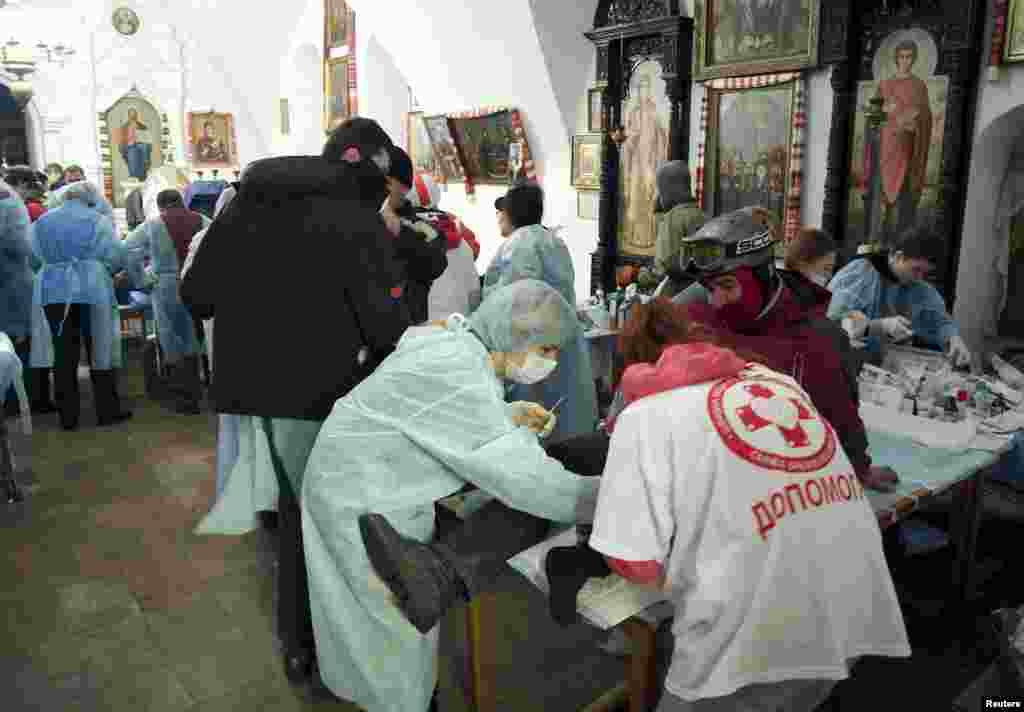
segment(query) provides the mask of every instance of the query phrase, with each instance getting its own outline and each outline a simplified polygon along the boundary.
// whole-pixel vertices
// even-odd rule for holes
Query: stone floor
[[[20,478],[29,496],[23,505],[0,505],[0,711],[13,712],[32,710],[130,712],[226,712],[237,710],[355,709],[351,706],[313,699],[309,689],[290,687],[280,668],[273,618],[274,534],[262,530],[243,537],[198,537],[192,530],[212,502],[215,416],[177,416],[144,396],[137,363],[122,376],[122,393],[136,416],[121,427],[95,428],[86,378],[83,382],[83,425],[77,433],[61,432],[54,415],[35,418],[37,432],[30,438],[12,435]],[[578,710],[622,679],[622,661],[599,650],[600,634],[581,624],[562,630],[548,619],[545,601],[525,580],[510,571],[503,587],[496,623],[498,666],[494,679],[500,710]],[[929,619],[926,606],[919,609],[929,640],[910,660],[870,660],[862,663],[834,695],[835,709],[896,709],[893,700],[907,696],[916,709],[945,709],[990,658],[985,652],[948,645],[939,619]],[[460,615],[452,615],[443,628],[441,670],[442,711],[468,710],[463,692],[464,636]],[[935,558],[933,573],[914,572],[912,580],[940,587],[947,568]],[[999,536],[1015,537],[1016,528]]]

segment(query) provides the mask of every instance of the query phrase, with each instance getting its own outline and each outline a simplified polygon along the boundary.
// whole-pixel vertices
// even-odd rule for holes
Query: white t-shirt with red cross
[[[674,655],[666,683],[666,690],[686,700],[724,696],[750,684],[799,679],[846,679],[849,660],[864,655],[903,657],[911,654],[902,617],[884,555],[877,520],[831,426],[816,412],[808,396],[792,379],[762,367],[752,367],[731,378],[680,388],[639,399],[619,415],[603,476],[590,546],[608,556],[629,561],[659,560],[665,568],[667,589],[676,606]]]

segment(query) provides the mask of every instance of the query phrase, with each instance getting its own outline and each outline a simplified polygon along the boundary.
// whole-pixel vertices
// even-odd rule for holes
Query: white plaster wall
[[[24,42],[72,43],[78,54],[65,66],[43,65],[33,78],[41,120],[52,127],[46,136],[47,160],[82,163],[91,178],[100,178],[96,116],[134,86],[168,116],[177,160],[184,160],[184,112],[214,109],[234,114],[241,163],[274,154],[273,136],[280,88],[280,38],[290,36],[300,16],[290,4],[265,4],[249,16],[240,17],[240,4],[198,0],[118,0],[119,5],[131,5],[143,20],[140,32],[132,38],[120,37],[108,23],[114,0],[83,0],[70,11],[63,3],[34,2],[30,9],[13,15],[5,8],[6,27]],[[319,23],[314,38],[323,30]]]
[[[969,170],[968,186],[957,280],[957,297],[954,306],[954,314],[964,339],[975,352],[984,352],[991,347],[998,306],[1002,295],[995,265],[999,248],[1006,235],[997,234],[995,224],[998,199],[1011,155],[1015,146],[1024,134],[1024,65],[1006,65],[999,70],[996,81],[990,81],[987,62],[994,19],[990,12],[986,25],[982,64],[979,68],[977,109]]]
[[[406,0],[387,4],[353,0],[361,38],[373,35],[393,61],[393,68],[370,43],[366,50],[368,61],[379,60],[370,68],[364,63],[360,70],[360,110],[367,116],[384,120],[382,111],[407,110],[408,94],[400,80],[410,87],[427,114],[462,111],[482,106],[507,105],[520,109],[540,181],[546,192],[545,224],[561,225],[575,265],[577,294],[582,297],[589,293],[590,255],[597,243],[597,223],[576,218],[576,193],[570,186],[571,134],[579,129],[580,106],[593,75],[593,46],[581,34],[593,24],[593,0],[582,3],[529,3],[524,0],[502,4],[499,22],[491,2],[465,0],[443,13],[437,13],[437,5],[423,0]],[[476,232],[482,246],[476,267],[483,272],[500,244],[492,204],[505,188],[477,185],[475,195],[467,196],[462,185],[452,185],[443,194],[442,207],[459,215]],[[400,122],[392,137],[403,136]],[[544,29],[534,26],[535,11]],[[548,64],[560,68],[553,74],[548,71]],[[369,70],[377,81],[364,80]],[[389,117],[390,122],[401,121],[401,115]]]
[[[270,99],[268,112],[272,112],[272,146],[276,155],[315,155],[320,153],[325,139],[323,124],[323,40],[324,5],[322,0],[298,0],[294,6],[298,20],[292,33],[283,46],[278,67],[279,93]],[[283,134],[279,100],[283,98],[288,100],[289,116],[289,134]]]
[[[397,145],[404,142],[404,116],[410,109],[410,101],[408,83],[397,67],[393,58],[377,37],[366,30],[357,17],[357,85],[359,101],[358,114],[376,120]]]

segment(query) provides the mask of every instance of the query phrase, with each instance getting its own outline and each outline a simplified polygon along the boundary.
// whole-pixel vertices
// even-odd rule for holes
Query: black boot
[[[122,410],[116,383],[115,370],[102,370],[90,369],[90,375],[93,386],[93,392],[99,427],[104,427],[122,422],[132,417],[132,411]]]
[[[31,402],[31,410],[33,414],[49,414],[57,411],[56,405],[52,402],[50,380],[50,368],[33,368],[28,371],[29,394]]]
[[[189,415],[195,415],[200,413],[201,386],[199,372],[199,356],[192,355],[184,357],[171,367],[170,389],[174,396],[175,401],[173,407],[176,412]]]
[[[286,677],[292,684],[301,685],[311,679],[314,670],[315,652],[311,649],[298,647],[284,650],[283,661]]]
[[[589,578],[609,576],[611,572],[603,556],[589,547],[585,542],[575,546],[557,547],[551,549],[545,558],[544,567],[549,584],[549,603],[551,616],[559,625],[568,626],[575,622],[577,611],[577,594]]]
[[[381,514],[366,514],[359,517],[360,530],[371,564],[396,596],[398,605],[409,620],[422,634],[429,633],[448,609],[460,601],[469,600],[470,592],[460,576],[454,554],[439,544],[425,544],[399,534]]]

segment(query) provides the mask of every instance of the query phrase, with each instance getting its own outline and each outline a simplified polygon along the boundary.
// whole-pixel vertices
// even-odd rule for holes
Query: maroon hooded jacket
[[[815,406],[833,427],[858,476],[863,480],[871,465],[866,432],[856,404],[856,386],[848,365],[844,362],[838,325],[823,318],[831,293],[806,280],[792,285],[790,276],[783,275],[782,291],[775,305],[756,325],[756,332],[741,334],[731,330],[708,303],[694,303],[686,306],[690,320],[710,326],[720,335],[722,344],[744,349],[762,356],[764,365],[793,377],[807,392]]]

